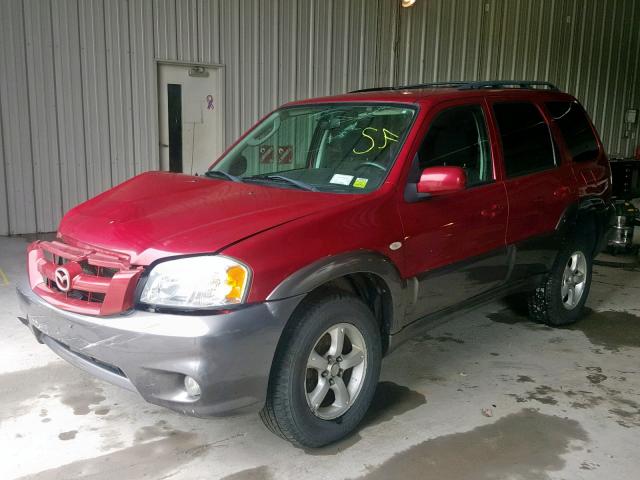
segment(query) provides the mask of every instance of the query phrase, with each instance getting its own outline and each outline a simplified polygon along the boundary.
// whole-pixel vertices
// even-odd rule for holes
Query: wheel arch
[[[594,256],[602,250],[606,245],[607,232],[611,222],[612,207],[610,203],[599,197],[586,197],[577,202],[570,205],[565,211],[558,223],[556,229],[562,238],[570,238],[574,236],[587,237],[591,239],[593,243],[593,251],[589,252]]]
[[[356,295],[367,304],[378,321],[383,339],[383,351],[388,347],[388,335],[398,329],[402,322],[405,310],[404,293],[404,283],[395,265],[390,259],[379,253],[371,251],[357,251],[323,258],[293,273],[280,283],[268,296],[266,300],[271,301],[296,296],[303,296],[300,304],[304,303],[304,298],[323,289],[340,289]]]

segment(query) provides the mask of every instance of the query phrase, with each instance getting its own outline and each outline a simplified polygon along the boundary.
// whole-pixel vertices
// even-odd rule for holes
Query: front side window
[[[285,188],[294,188],[341,193],[363,193],[373,191],[381,185],[394,163],[413,121],[416,111],[413,107],[387,104],[324,104],[290,107],[277,110],[255,128],[229,152],[216,163],[206,175],[249,183],[256,183]]]
[[[554,149],[549,129],[537,107],[530,103],[497,103],[493,107],[500,134],[507,177],[515,177],[538,171],[552,168],[556,165]]]
[[[457,166],[463,168],[467,175],[467,185],[472,186],[491,181],[493,177],[490,149],[484,117],[482,109],[479,105],[470,105],[468,106],[452,107],[440,113],[433,121],[425,137],[418,154],[420,169],[436,166]]]
[[[548,102],[545,105],[559,128],[574,161],[580,162],[592,160],[596,158],[599,152],[597,141],[585,112],[579,104],[575,102]]]

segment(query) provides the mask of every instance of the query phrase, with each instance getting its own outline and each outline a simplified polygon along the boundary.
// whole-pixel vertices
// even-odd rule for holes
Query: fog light
[[[199,397],[201,394],[201,390],[200,386],[196,380],[189,376],[185,376],[184,381],[185,388],[188,394],[193,397]]]

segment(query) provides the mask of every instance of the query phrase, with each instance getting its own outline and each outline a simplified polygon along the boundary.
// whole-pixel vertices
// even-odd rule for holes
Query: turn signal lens
[[[230,288],[230,292],[226,295],[226,299],[230,302],[236,303],[240,303],[244,292],[247,275],[246,270],[240,266],[233,266],[227,269],[227,283]]]

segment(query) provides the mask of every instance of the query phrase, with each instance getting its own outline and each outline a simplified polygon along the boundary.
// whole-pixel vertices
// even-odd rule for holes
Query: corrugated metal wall
[[[639,128],[635,127],[635,139],[624,138],[623,118],[626,108],[640,106],[640,1],[630,0],[418,0],[413,8],[401,9],[396,0],[62,0],[2,0],[0,8],[0,234],[54,231],[63,211],[137,173],[158,167],[157,60],[224,65],[226,92],[225,112],[227,144],[271,108],[290,99],[329,94],[370,86],[461,79],[522,78],[548,80],[577,95],[591,113],[611,154],[630,155],[638,141]]]
[[[640,108],[640,2],[635,0],[438,0],[417,1],[415,7],[400,10],[400,35],[398,53],[397,84],[460,79],[530,79],[550,81],[579,98],[591,115],[610,154],[614,156],[629,156],[639,142],[640,124],[635,125],[633,138],[625,134],[624,113],[630,107]]]

